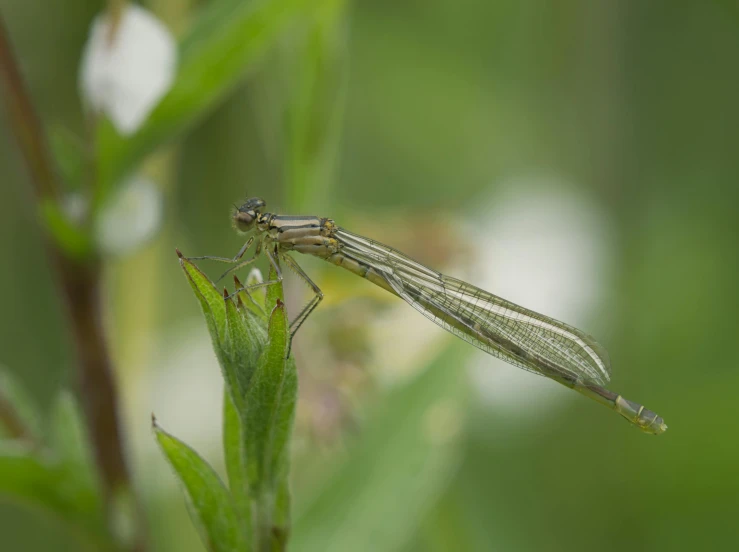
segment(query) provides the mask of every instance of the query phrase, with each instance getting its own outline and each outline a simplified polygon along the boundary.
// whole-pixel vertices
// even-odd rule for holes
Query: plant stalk
[[[255,503],[255,521],[254,526],[256,530],[255,535],[257,539],[257,552],[272,552],[274,549],[272,541],[273,526],[272,521],[272,513],[274,506],[274,501],[271,492],[261,489]]]
[[[125,458],[121,427],[118,415],[118,398],[112,363],[103,326],[101,296],[101,263],[96,257],[79,259],[61,250],[52,237],[45,234],[45,249],[64,303],[77,358],[77,380],[79,394],[102,483],[105,502],[110,514],[115,507],[114,501],[123,494],[133,496],[130,474]],[[11,126],[27,167],[38,207],[50,202],[58,205],[62,194],[41,123],[34,110],[31,98],[18,66],[2,18],[0,14],[0,82],[3,100],[10,119]],[[136,506],[136,532],[130,549],[139,552],[147,549],[142,511]]]

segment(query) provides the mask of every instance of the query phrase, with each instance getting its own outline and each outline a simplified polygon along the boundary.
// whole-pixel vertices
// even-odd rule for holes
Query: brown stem
[[[46,154],[46,146],[43,133],[39,132],[40,126],[31,102],[30,96],[25,89],[22,77],[14,58],[2,18],[0,16],[0,74],[2,78],[3,95],[11,125],[32,178],[38,199],[47,198],[59,201],[59,193],[54,172]]]
[[[107,505],[110,510],[115,507],[114,501],[123,494],[132,494],[131,481],[125,458],[122,434],[118,417],[118,398],[112,364],[104,332],[101,300],[101,269],[99,259],[75,259],[59,249],[51,238],[47,236],[45,247],[63,298],[77,355],[77,379],[80,397],[103,486]],[[45,135],[14,57],[3,22],[0,16],[0,82],[2,86],[3,97],[13,130],[29,171],[38,203],[49,201],[58,202],[61,195],[53,163],[47,147]],[[138,515],[139,536],[134,544],[133,550],[145,550],[142,516]]]
[[[115,378],[104,331],[100,298],[100,266],[98,261],[75,261],[56,253],[56,263],[74,339],[78,362],[77,383],[89,429],[96,451],[96,458],[107,492],[111,493],[129,485],[130,480],[123,449],[122,434],[118,417],[118,402]]]

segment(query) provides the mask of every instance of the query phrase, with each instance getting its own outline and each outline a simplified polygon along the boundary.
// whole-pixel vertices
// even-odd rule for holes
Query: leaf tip
[[[233,277],[236,288],[238,290],[244,287],[236,274],[235,276],[235,273]]]
[[[178,257],[178,258],[183,259],[184,257],[181,251],[177,248],[175,248],[176,253]]]
[[[157,423],[156,417],[154,413],[155,412],[151,412],[151,423],[152,429],[156,430],[159,427]]]

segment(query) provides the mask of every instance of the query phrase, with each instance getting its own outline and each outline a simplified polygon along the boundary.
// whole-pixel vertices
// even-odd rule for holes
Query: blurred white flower
[[[163,202],[161,193],[154,183],[142,178],[135,178],[124,183],[101,211],[96,222],[96,239],[101,250],[107,254],[118,255],[128,253],[154,237],[159,228],[162,218]]]
[[[107,12],[97,16],[93,22],[88,40],[83,53],[80,74],[80,87],[83,97],[93,109],[103,111],[111,120],[121,134],[128,135],[137,130],[170,87],[174,77],[177,60],[176,42],[170,32],[149,11],[130,3],[124,10],[115,31],[111,33],[111,18]]]
[[[473,272],[476,285],[523,306],[582,328],[589,334],[588,326],[583,327],[608,282],[609,267],[612,250],[603,214],[587,199],[557,179],[537,177],[513,179],[502,187],[489,209],[483,210],[475,222],[474,233],[479,260]],[[472,361],[472,371],[475,387],[488,405],[521,420],[543,421],[542,412],[563,400],[577,397],[571,391],[545,378],[533,375],[480,352]]]

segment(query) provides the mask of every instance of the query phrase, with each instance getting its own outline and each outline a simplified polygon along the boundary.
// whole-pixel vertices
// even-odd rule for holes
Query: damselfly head
[[[249,232],[253,227],[261,208],[266,206],[266,203],[260,198],[250,198],[239,207],[237,207],[233,214],[233,222],[236,229],[241,232]]]

